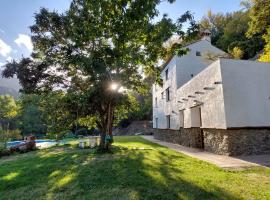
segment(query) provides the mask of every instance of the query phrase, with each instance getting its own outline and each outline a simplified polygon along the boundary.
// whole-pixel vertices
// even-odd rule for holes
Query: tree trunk
[[[112,132],[113,118],[113,108],[112,101],[109,102],[108,114],[107,129],[106,134],[108,135],[109,139],[106,143],[106,148],[108,149],[111,144],[112,144],[113,138]]]
[[[104,121],[101,126],[100,141],[100,149],[104,150],[108,150],[113,140],[112,130],[113,120],[113,108],[111,100],[108,105],[108,108],[106,116],[106,120],[102,120]],[[109,136],[109,140],[108,138]]]
[[[100,134],[100,140],[99,149],[101,150],[103,150],[107,147],[105,146],[106,144],[105,145],[106,140],[105,142],[106,136],[106,123],[107,125],[106,121],[107,121],[105,117],[102,119],[102,121],[99,128]]]
[[[103,150],[106,148],[105,145],[105,139],[106,135],[105,131],[101,131],[100,136],[100,142],[99,147],[102,151]]]

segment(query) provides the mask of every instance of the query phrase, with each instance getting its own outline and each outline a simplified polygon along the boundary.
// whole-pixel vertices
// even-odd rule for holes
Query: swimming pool
[[[38,140],[35,140],[36,144],[36,147],[41,148],[45,148],[56,145],[58,143],[54,140],[47,140],[42,139]],[[25,142],[23,141],[11,141],[13,142],[8,142],[7,145],[8,148],[19,144],[23,144]]]

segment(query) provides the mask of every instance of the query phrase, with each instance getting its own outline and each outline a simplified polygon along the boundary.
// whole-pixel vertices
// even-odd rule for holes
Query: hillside
[[[14,78],[8,79],[2,78],[2,77],[0,74],[0,90],[0,95],[4,95],[7,94],[11,95],[16,98],[18,97],[19,89],[20,87],[18,79]],[[1,75],[2,74],[1,71],[0,72]]]

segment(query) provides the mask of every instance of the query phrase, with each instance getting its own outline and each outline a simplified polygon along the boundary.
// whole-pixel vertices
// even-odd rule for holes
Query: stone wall
[[[205,150],[219,154],[230,155],[240,155],[261,154],[265,154],[270,153],[270,129],[230,129],[226,130],[216,129],[204,129],[204,142]]]
[[[222,129],[211,129],[189,128],[184,129],[182,127],[180,130],[158,129],[154,129],[154,138],[164,141],[178,144],[189,147],[198,148],[203,148],[207,151],[212,152],[217,154],[234,156],[239,155],[262,154],[266,154],[270,153],[270,129],[230,129],[226,130]]]
[[[202,133],[200,128],[186,128],[188,129],[181,128],[180,130],[160,129],[154,129],[154,138],[160,140],[173,143],[178,144],[189,147],[198,148],[202,148]]]
[[[225,155],[229,155],[229,138],[227,130],[215,129],[203,129],[204,139],[204,149],[207,151],[212,152],[218,154]]]

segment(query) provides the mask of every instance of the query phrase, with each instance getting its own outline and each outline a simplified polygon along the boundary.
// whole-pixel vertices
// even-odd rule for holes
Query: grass
[[[239,199],[270,199],[270,169],[266,168],[255,168],[238,171],[230,171],[221,169],[215,166],[173,151],[169,149],[147,141],[137,136],[131,136],[129,137],[116,137],[112,154],[98,154],[93,150],[89,149],[81,150],[77,149],[76,145],[76,141],[72,141],[72,145],[65,145],[0,159],[0,199],[33,199],[37,200],[46,199],[76,199],[80,200],[87,199],[99,200],[106,199],[112,200],[117,199],[121,200],[128,199],[151,199],[155,200],[162,199]]]

